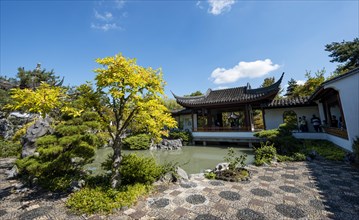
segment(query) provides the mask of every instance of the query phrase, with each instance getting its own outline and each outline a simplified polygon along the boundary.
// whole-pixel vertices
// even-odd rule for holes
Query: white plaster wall
[[[345,120],[348,133],[349,140],[352,145],[354,137],[359,137],[359,71],[357,73],[341,79],[337,81],[331,82],[324,86],[325,89],[330,88],[336,89],[339,93]],[[350,151],[352,149],[350,145]]]
[[[257,138],[253,136],[254,134],[254,132],[194,132],[192,133],[193,137],[202,137],[221,138]]]
[[[306,118],[308,125],[309,132],[315,132],[315,131],[311,123],[310,122],[310,118],[311,120],[313,114],[315,114],[318,118],[319,116],[319,111],[317,106],[311,106],[307,107],[301,107],[283,108],[269,109],[265,109],[265,117],[266,129],[273,129],[278,128],[279,125],[283,123],[283,113],[286,111],[290,111],[290,110],[294,111],[297,115],[297,121],[299,117],[306,116]],[[322,118],[320,118],[321,120],[322,122]],[[298,124],[299,126],[299,121]]]

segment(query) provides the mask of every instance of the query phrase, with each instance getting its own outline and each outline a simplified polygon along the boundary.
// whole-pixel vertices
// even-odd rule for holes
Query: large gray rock
[[[177,167],[176,170],[176,175],[178,179],[178,181],[184,181],[182,180],[188,181],[189,179],[187,174],[186,171],[179,167]]]
[[[35,141],[40,137],[53,133],[53,130],[50,124],[52,119],[48,118],[42,119],[42,118],[38,120],[33,124],[33,125],[28,128],[26,134],[22,139],[22,147],[23,145],[22,154],[22,158],[29,156],[34,155],[34,154],[36,150]]]
[[[229,163],[223,163],[225,162],[217,164],[214,171],[216,172],[221,171],[228,170],[229,168]]]
[[[182,139],[177,139],[171,140],[167,139],[163,139],[160,143],[157,144],[153,144],[150,148],[150,150],[174,150],[181,149],[182,145]]]
[[[8,139],[12,138],[16,131],[20,129],[26,124],[32,121],[36,116],[37,115],[31,114],[24,114],[17,112],[12,112],[8,115],[7,116],[4,112],[0,112],[0,137],[3,137],[4,139]]]
[[[14,125],[6,118],[2,118],[4,119],[0,119],[0,136],[4,138],[5,140],[9,139],[13,136],[14,132]]]

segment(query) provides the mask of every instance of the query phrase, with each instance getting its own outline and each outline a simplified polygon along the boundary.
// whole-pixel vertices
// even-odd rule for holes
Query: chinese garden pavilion
[[[173,94],[178,104],[185,107],[185,112],[190,116],[181,127],[184,128],[186,127],[195,132],[221,132],[232,131],[253,132],[253,131],[265,128],[265,124],[263,106],[267,103],[271,103],[280,90],[280,85],[284,75],[284,72],[278,81],[267,87],[251,89],[250,85],[240,87],[217,90],[208,90],[205,95],[190,97],[181,97]],[[179,112],[179,116],[184,114]]]

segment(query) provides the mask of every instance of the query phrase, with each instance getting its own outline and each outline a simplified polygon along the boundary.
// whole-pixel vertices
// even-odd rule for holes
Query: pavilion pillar
[[[192,126],[192,132],[194,132],[194,116],[193,111],[194,111],[192,108],[191,112]]]
[[[261,108],[262,114],[263,128],[265,130],[266,130],[266,126],[265,115],[265,111],[263,107]]]
[[[211,111],[210,109],[207,109],[207,115],[208,127],[212,127],[213,125]]]
[[[248,104],[246,104],[245,107],[245,122],[246,130],[248,131],[250,127],[250,117]]]

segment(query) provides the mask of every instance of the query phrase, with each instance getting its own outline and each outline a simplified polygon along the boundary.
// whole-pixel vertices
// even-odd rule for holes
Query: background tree
[[[184,95],[184,97],[188,97],[199,96],[204,95],[201,91],[197,90],[198,91],[192,92],[192,93],[188,95]]]
[[[288,85],[285,96],[290,98],[291,97],[293,96],[293,93],[297,87],[298,86],[297,81],[292,78],[288,81]]]
[[[33,89],[38,87],[41,83],[42,82],[44,82],[52,86],[61,86],[63,82],[63,78],[60,82],[59,78],[61,77],[55,75],[54,71],[53,70],[49,71],[46,71],[46,69],[41,69],[41,65],[37,63],[37,67],[33,70],[25,70],[24,67],[19,67],[18,70],[17,77],[19,81],[19,84],[20,88],[29,88]]]
[[[265,78],[261,86],[259,87],[263,87],[261,88],[266,87],[267,87],[275,83],[275,78],[273,77],[267,77],[269,78]]]
[[[343,63],[343,64],[338,65],[336,70],[335,70],[333,75],[339,75],[345,72],[353,69],[357,67],[359,67],[359,38],[354,38],[354,40],[352,41],[343,41],[339,43],[340,42],[333,42],[330,44],[325,45],[325,51],[331,52],[330,53],[329,57],[332,57],[332,61],[331,59],[330,62],[334,62]]]
[[[314,92],[325,80],[324,73],[325,75],[325,69],[324,69],[316,71],[313,77],[310,71],[307,71],[305,75],[307,79],[305,83],[302,85],[297,85],[292,94],[292,97],[307,96],[309,96],[313,94]]]
[[[155,70],[151,68],[145,68],[136,64],[136,59],[128,59],[119,54],[115,56],[96,60],[97,63],[103,65],[103,68],[99,68],[94,70],[97,74],[96,78],[96,91],[89,85],[83,85],[79,88],[85,96],[83,100],[86,105],[94,109],[98,114],[101,121],[107,128],[108,133],[111,137],[113,151],[111,173],[111,187],[115,188],[121,185],[121,178],[120,167],[122,159],[122,141],[126,135],[127,131],[131,124],[136,124],[136,129],[145,131],[158,141],[162,135],[167,135],[168,131],[163,128],[171,128],[176,126],[176,122],[163,104],[161,97],[164,93],[164,83],[161,70]]]
[[[163,100],[163,104],[168,108],[166,109],[173,110],[178,110],[183,109],[183,107],[177,103],[178,102],[174,99],[164,98]]]

